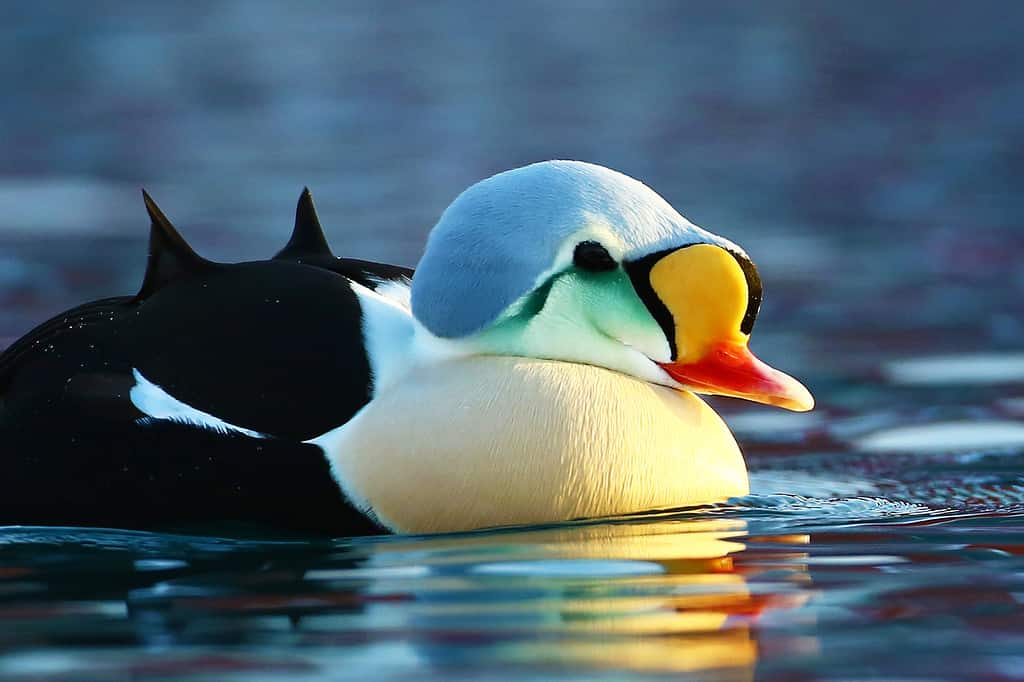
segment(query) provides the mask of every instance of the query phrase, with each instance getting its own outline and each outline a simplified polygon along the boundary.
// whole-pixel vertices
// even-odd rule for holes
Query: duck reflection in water
[[[751,678],[759,654],[759,622],[800,606],[809,598],[810,576],[801,547],[810,541],[805,535],[750,538],[745,522],[736,519],[655,517],[435,536],[313,542],[249,542],[113,531],[25,531],[4,535],[7,577],[2,584],[13,596],[20,587],[42,586],[51,597],[49,608],[38,613],[8,610],[2,619],[10,641],[47,645],[40,635],[64,621],[59,643],[103,644],[113,655],[75,662],[76,668],[111,677],[138,663],[115,655],[118,646],[157,645],[179,673],[203,672],[210,663],[185,648],[163,649],[166,645],[231,646],[245,665],[254,666],[268,643],[282,639],[301,647],[304,665],[380,673],[380,652],[386,650],[385,663],[419,671],[469,663],[537,669],[572,665],[594,670],[660,671],[691,674],[728,669],[736,679]],[[44,544],[76,569],[25,564],[18,557],[39,555]],[[784,638],[774,634],[772,650],[815,651],[816,639]],[[103,573],[89,579],[88,568],[102,559]],[[92,533],[93,541],[83,545],[82,532]]]
[[[583,523],[546,528],[424,538],[376,545],[360,571],[384,576],[365,585],[364,594],[374,598],[365,615],[370,622],[386,622],[398,632],[417,633],[410,652],[429,661],[439,652],[438,641],[458,644],[463,656],[533,666],[583,665],[588,668],[681,672],[733,669],[743,678],[752,677],[758,650],[756,622],[766,612],[799,607],[809,598],[810,577],[801,552],[771,549],[770,570],[746,560],[746,523],[738,519],[693,519],[644,522]],[[785,581],[792,589],[765,594],[752,591],[748,582],[766,570],[773,571],[772,582]],[[338,587],[352,583],[347,569],[307,573],[307,579],[325,580]],[[301,627],[332,630],[346,618],[304,620]],[[808,544],[806,535],[757,538],[758,543]],[[392,600],[399,592],[411,600],[398,606]],[[450,663],[452,650],[445,650],[442,658]]]

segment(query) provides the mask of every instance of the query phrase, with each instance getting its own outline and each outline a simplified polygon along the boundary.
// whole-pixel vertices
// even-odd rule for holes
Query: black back
[[[344,423],[370,399],[369,363],[363,345],[360,305],[346,278],[324,269],[289,262],[269,261],[233,265],[184,281],[137,304],[118,335],[119,356],[128,360],[149,379],[183,402],[235,425],[292,440],[307,440]]]
[[[377,527],[346,503],[319,448],[301,443],[346,423],[371,398],[370,373],[361,328],[361,310],[350,281],[369,286],[413,274],[409,269],[335,258],[315,236],[295,234],[309,225],[312,200],[304,191],[290,245],[272,260],[237,264],[212,263],[196,256],[147,195],[146,200],[152,223],[149,266],[139,294],[88,303],[52,318],[10,346],[0,357],[0,451],[5,472],[0,481],[0,523],[36,523],[144,528],[184,523],[238,521],[341,534],[369,533]],[[134,368],[179,400],[237,426],[270,435],[267,440],[165,422],[147,423],[129,398]]]

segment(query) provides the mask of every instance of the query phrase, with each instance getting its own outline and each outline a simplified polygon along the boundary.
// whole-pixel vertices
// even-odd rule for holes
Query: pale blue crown
[[[602,166],[574,161],[546,161],[498,174],[469,187],[447,208],[432,231],[412,282],[413,315],[433,334],[447,338],[463,337],[481,330],[498,318],[506,309],[538,285],[540,277],[550,271],[566,241],[594,220],[608,227],[620,241],[624,258],[637,258],[663,249],[704,242],[736,248],[733,244],[690,223],[653,190],[637,180]]]

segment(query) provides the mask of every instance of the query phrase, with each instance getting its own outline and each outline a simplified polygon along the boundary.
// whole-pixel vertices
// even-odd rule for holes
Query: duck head
[[[448,207],[430,235],[423,258],[416,269],[411,296],[413,315],[427,336],[461,353],[522,356],[587,364],[621,372],[649,382],[700,393],[733,396],[799,411],[813,408],[813,397],[801,383],[757,359],[747,347],[761,300],[762,288],[756,267],[740,247],[689,222],[645,184],[608,168],[575,161],[548,161],[501,173],[469,187]]]

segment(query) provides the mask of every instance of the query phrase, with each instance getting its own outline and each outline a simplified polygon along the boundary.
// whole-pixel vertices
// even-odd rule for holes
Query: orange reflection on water
[[[725,519],[687,519],[646,522],[587,523],[532,530],[528,529],[391,542],[376,546],[370,563],[376,567],[401,566],[418,557],[438,574],[432,589],[461,596],[450,600],[428,591],[417,594],[404,607],[413,628],[441,622],[462,628],[471,623],[482,636],[498,637],[497,654],[502,661],[650,671],[691,672],[729,668],[742,679],[751,677],[758,655],[756,620],[768,611],[798,607],[808,599],[807,591],[751,593],[749,579],[762,571],[743,561],[747,531],[745,522]],[[786,580],[805,586],[810,579],[801,553],[785,550],[772,555],[786,566]],[[775,539],[787,545],[809,543],[808,535],[793,535]]]

